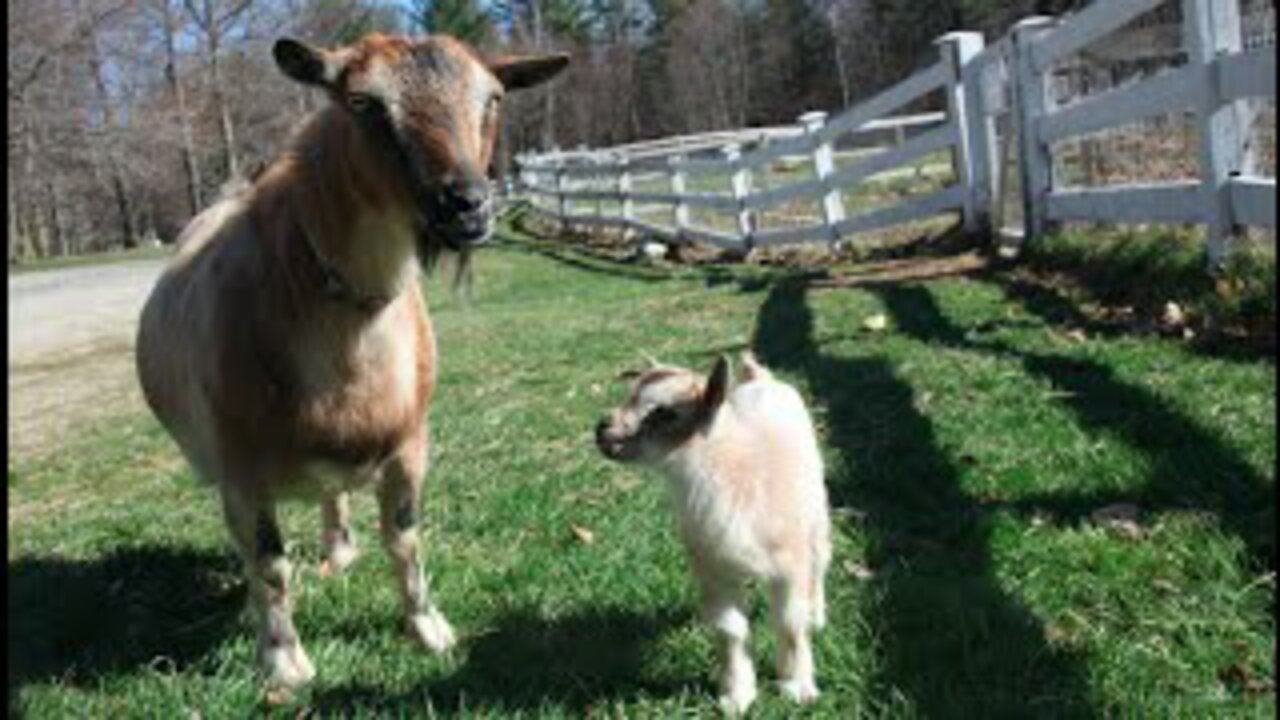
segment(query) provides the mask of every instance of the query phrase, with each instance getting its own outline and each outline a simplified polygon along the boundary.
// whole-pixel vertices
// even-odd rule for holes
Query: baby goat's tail
[[[749,351],[744,351],[741,356],[743,381],[750,382],[759,379],[769,379],[773,377],[770,371],[758,362],[753,353]]]

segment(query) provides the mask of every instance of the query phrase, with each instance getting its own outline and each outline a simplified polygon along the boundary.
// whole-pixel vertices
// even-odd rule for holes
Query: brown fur
[[[429,598],[418,560],[416,518],[428,456],[427,412],[436,379],[436,343],[419,284],[418,260],[428,266],[457,222],[425,226],[421,197],[442,191],[435,179],[487,165],[492,140],[477,130],[475,103],[452,106],[438,97],[479,97],[502,90],[494,74],[507,71],[503,65],[482,66],[475,52],[453,39],[373,35],[348,48],[318,51],[287,40],[277,44],[277,61],[290,77],[323,86],[335,102],[309,119],[291,140],[287,149],[246,188],[222,199],[194,219],[180,238],[180,250],[144,307],[137,343],[138,376],[148,403],[200,475],[219,488],[229,530],[244,561],[259,622],[259,654],[272,683],[295,687],[315,674],[292,625],[288,564],[275,520],[275,502],[288,497],[320,497],[323,507],[326,570],[339,570],[354,558],[345,491],[369,484],[378,490],[382,539],[394,562],[408,629],[418,641],[436,651],[452,645],[453,631]],[[382,148],[346,102],[347,89],[364,83],[397,102],[390,84],[416,87],[394,128],[415,161],[435,174],[407,174],[400,157]],[[437,76],[404,60],[415,51],[446,54],[443,65],[465,70]],[[533,58],[508,62],[552,65],[563,68],[564,58]]]

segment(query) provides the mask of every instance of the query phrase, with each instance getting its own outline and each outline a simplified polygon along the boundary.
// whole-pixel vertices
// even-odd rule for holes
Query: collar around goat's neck
[[[311,239],[309,234],[303,231],[304,243],[321,276],[322,282],[322,290],[326,296],[340,303],[351,306],[363,314],[372,316],[385,307],[393,300],[396,294],[362,294],[350,283],[337,267],[322,254]]]

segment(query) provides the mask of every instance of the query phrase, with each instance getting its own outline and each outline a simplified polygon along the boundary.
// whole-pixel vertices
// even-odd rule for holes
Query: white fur
[[[611,413],[600,430],[602,449],[622,437],[642,447],[636,459],[659,468],[666,478],[681,535],[702,593],[703,619],[716,631],[721,659],[720,706],[731,715],[745,712],[756,696],[756,682],[747,647],[749,629],[745,582],[754,578],[768,584],[778,642],[778,668],[781,691],[792,700],[805,703],[818,697],[809,633],[826,622],[823,580],[830,557],[830,522],[823,467],[813,422],[798,391],[777,379],[748,355],[744,357],[744,382],[729,392],[709,422],[673,447],[663,445],[663,437],[644,438],[645,418],[656,408],[688,408],[692,400],[706,402],[701,377],[677,368],[652,368],[649,378],[642,374],[628,405]]]

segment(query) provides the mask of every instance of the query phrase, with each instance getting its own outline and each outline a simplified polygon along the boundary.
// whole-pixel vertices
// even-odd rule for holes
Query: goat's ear
[[[731,374],[729,362],[727,356],[721,354],[718,358],[705,387],[701,401],[701,409],[704,417],[710,418],[724,401],[727,395],[728,387],[731,382]]]
[[[503,56],[491,58],[486,63],[489,68],[508,91],[513,91],[532,87],[548,81],[563,70],[569,63],[571,57],[563,52],[536,56]]]
[[[336,54],[325,50],[314,48],[302,42],[289,38],[281,38],[275,42],[272,52],[277,65],[284,74],[296,81],[304,84],[328,87],[334,83],[341,69]]]
[[[639,370],[633,369],[629,369],[623,371],[617,375],[616,380],[624,382],[631,382],[638,378],[643,373]]]

